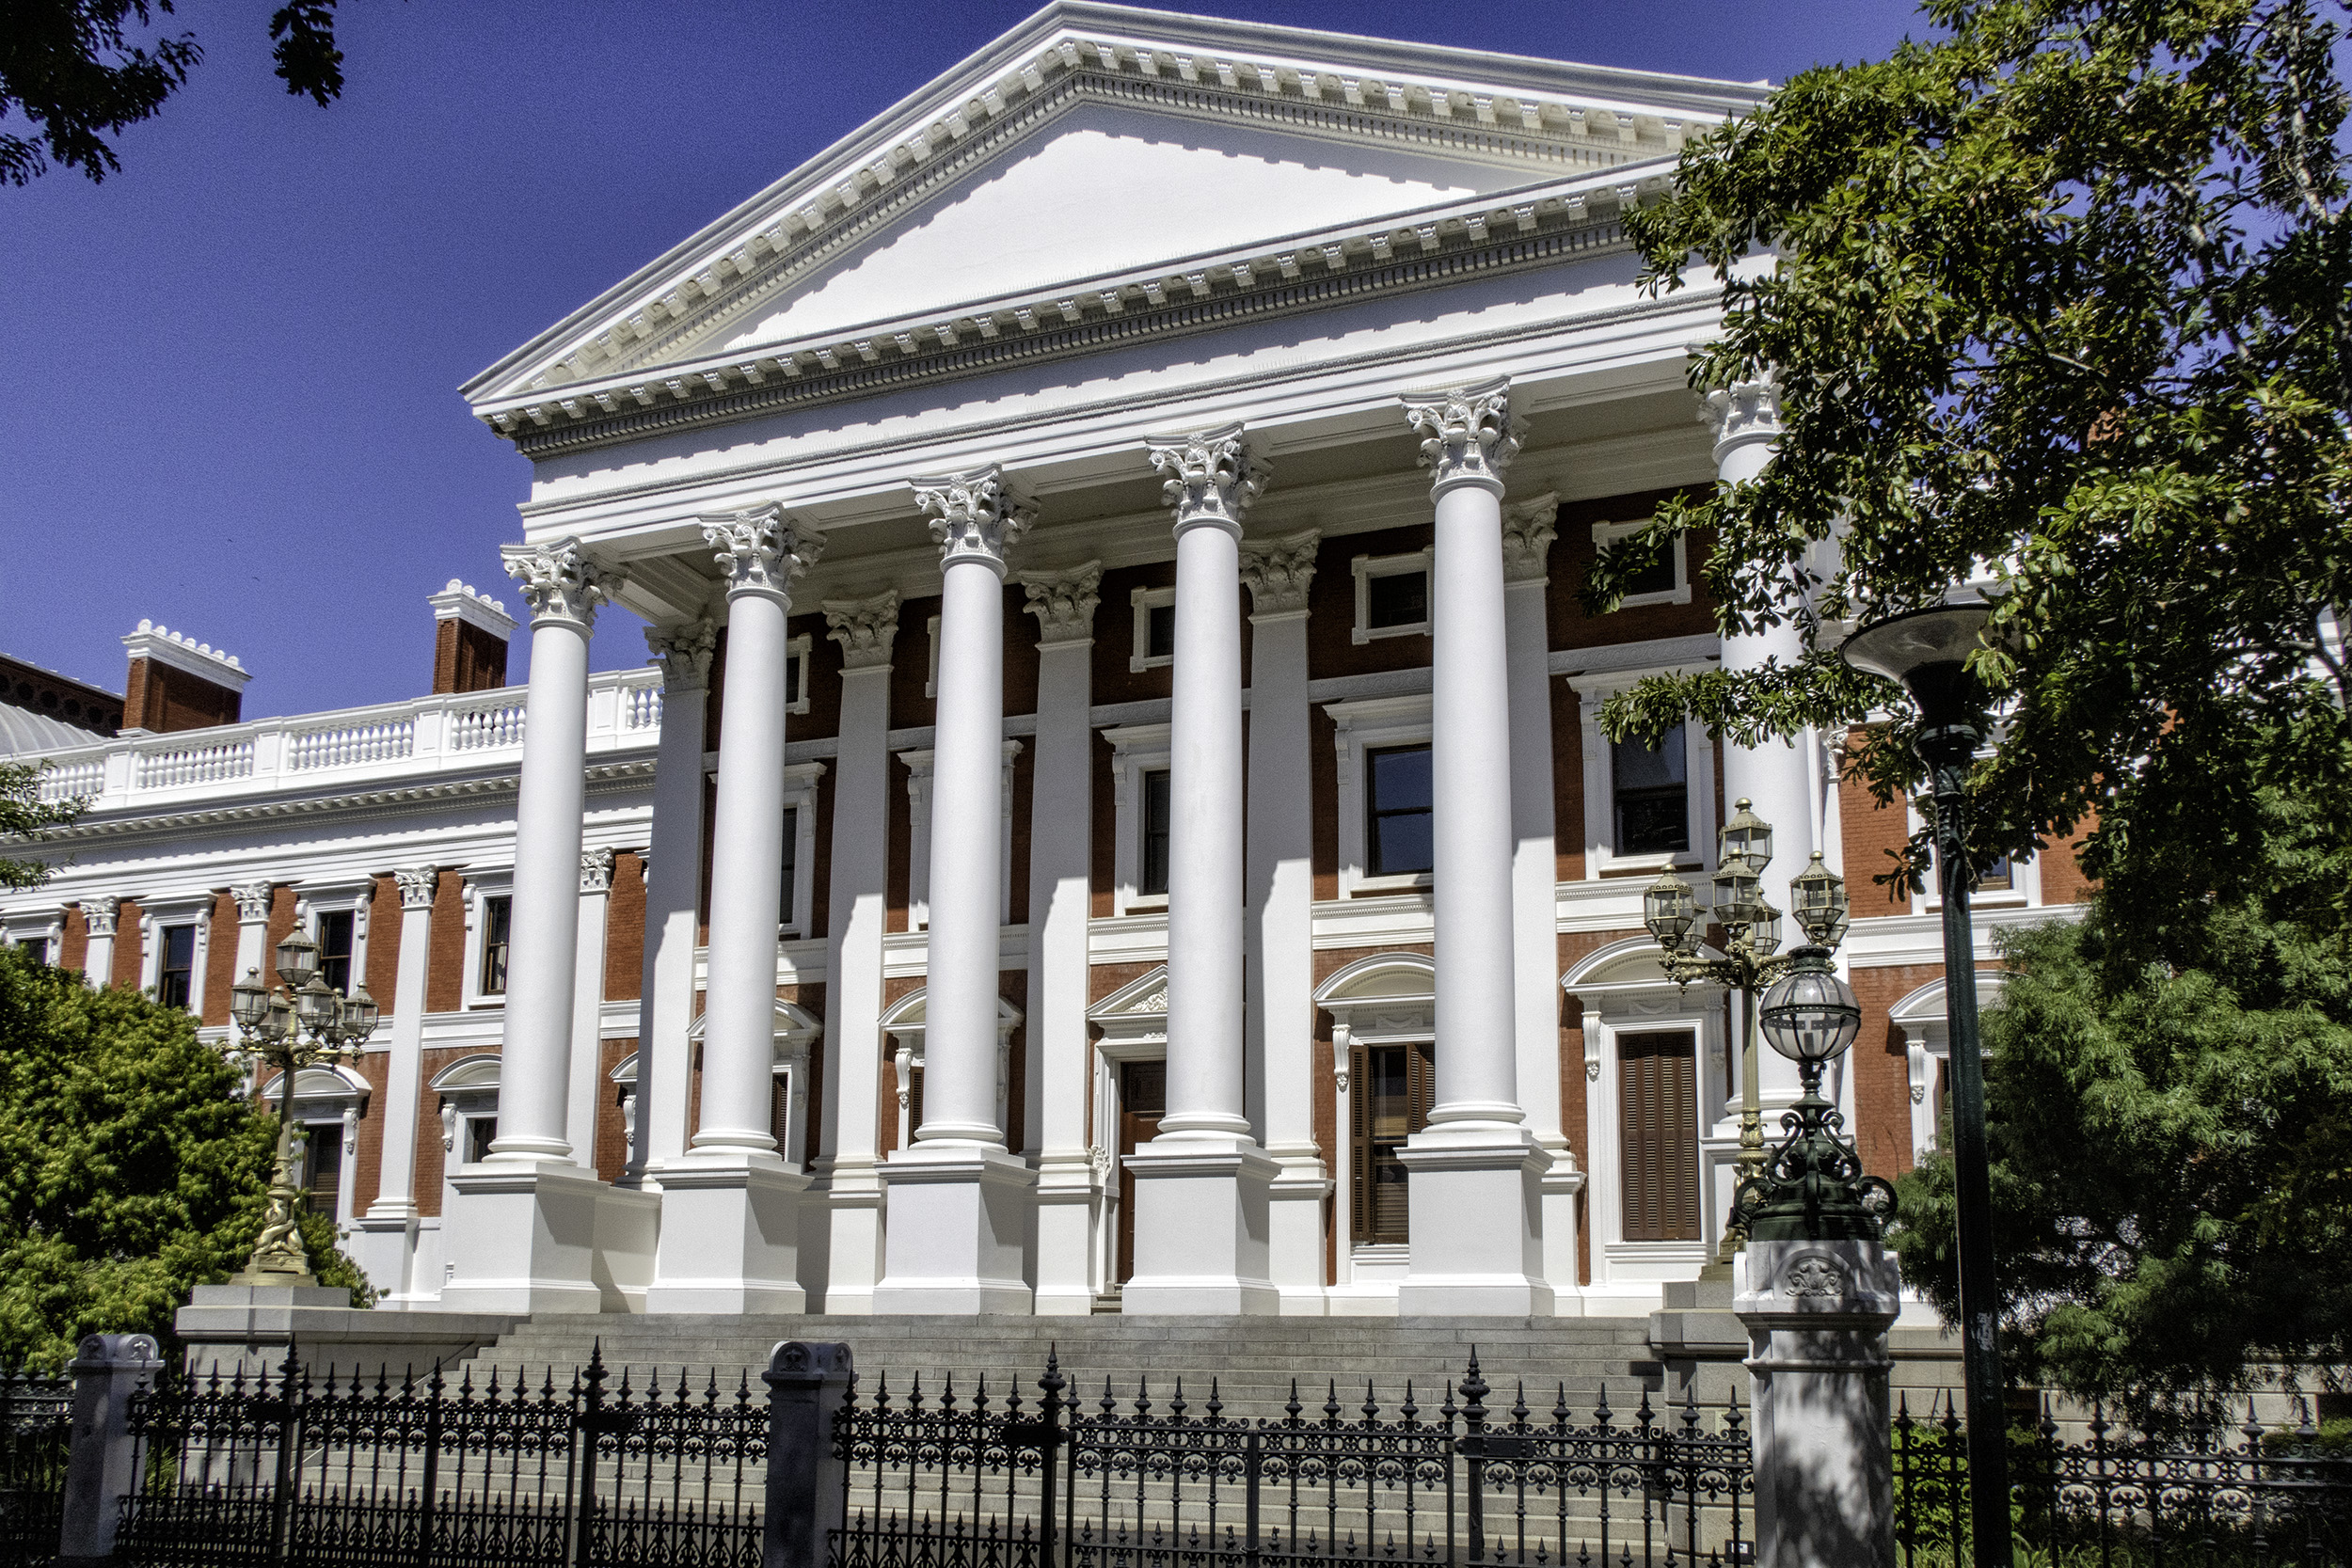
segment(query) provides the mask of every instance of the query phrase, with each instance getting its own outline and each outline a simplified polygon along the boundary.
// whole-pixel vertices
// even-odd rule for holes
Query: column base
[[[882,1271],[882,1228],[884,1196],[879,1174],[880,1164],[871,1155],[844,1156],[818,1164],[829,1234],[826,1280],[822,1308],[827,1314],[869,1315],[874,1311],[874,1293]]]
[[[1085,1316],[1093,1311],[1092,1259],[1095,1219],[1102,1191],[1089,1151],[1070,1149],[1045,1153],[1039,1162],[1037,1183],[1037,1283],[1034,1309],[1038,1315]]]
[[[379,1204],[368,1213],[355,1220],[353,1235],[345,1248],[377,1291],[378,1303],[405,1301],[412,1293],[419,1219],[412,1203],[395,1206]]]
[[[1286,1147],[1269,1151],[1279,1167],[1268,1188],[1268,1273],[1279,1294],[1279,1314],[1286,1316],[1323,1316],[1327,1312],[1326,1268],[1325,1212],[1332,1183],[1313,1145],[1301,1149]]]
[[[1407,1275],[1398,1287],[1398,1316],[1551,1316],[1554,1309],[1553,1291],[1543,1276],[1540,1182],[1552,1159],[1520,1126],[1454,1122],[1429,1127],[1400,1148],[1399,1158],[1409,1172],[1410,1252]]]
[[[494,1160],[461,1166],[450,1180],[456,1197],[443,1230],[444,1258],[451,1270],[438,1298],[445,1310],[508,1313],[628,1311],[637,1306],[651,1269],[660,1200],[650,1195],[616,1190],[570,1162]]]
[[[1578,1199],[1586,1183],[1585,1175],[1578,1166],[1565,1138],[1538,1140],[1551,1162],[1540,1179],[1540,1204],[1542,1275],[1554,1294],[1553,1315],[1564,1317],[1583,1316],[1583,1307],[1578,1241]]]
[[[1280,1167],[1248,1137],[1181,1134],[1155,1139],[1125,1159],[1135,1181],[1135,1275],[1121,1289],[1122,1312],[1129,1314],[1275,1315],[1280,1310],[1280,1294],[1268,1274],[1268,1189]]]
[[[735,1154],[698,1155],[691,1152],[660,1169],[661,1223],[656,1268],[645,1296],[645,1310],[653,1313],[797,1314],[804,1309],[804,1295],[797,1277],[801,1198],[809,1179],[772,1157]]]
[[[1032,1308],[1032,1293],[1023,1275],[1024,1211],[1036,1176],[1025,1162],[996,1147],[933,1142],[897,1151],[879,1168],[886,1196],[883,1276],[874,1290],[873,1311],[878,1314],[1026,1315]]]

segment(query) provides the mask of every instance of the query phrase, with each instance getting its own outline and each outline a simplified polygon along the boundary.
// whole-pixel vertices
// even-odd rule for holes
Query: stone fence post
[[[135,1448],[128,1427],[130,1397],[143,1384],[151,1383],[165,1369],[154,1338],[143,1334],[100,1334],[84,1338],[69,1369],[74,1379],[69,1460],[59,1546],[60,1564],[94,1562],[112,1557],[122,1501],[138,1489]]]
[[[1758,1568],[1895,1568],[1887,1331],[1899,1308],[1899,1271],[1896,1259],[1875,1240],[1751,1240],[1737,1259],[1735,1311],[1750,1334],[1753,1401],[1753,1454]]]
[[[762,1568],[826,1568],[830,1533],[843,1528],[843,1467],[833,1452],[834,1420],[846,1397],[853,1370],[850,1346],[841,1343],[785,1341],[776,1345],[762,1378],[770,1389],[770,1431]]]

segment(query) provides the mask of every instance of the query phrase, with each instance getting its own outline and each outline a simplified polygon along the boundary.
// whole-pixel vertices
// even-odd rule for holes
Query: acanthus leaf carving
[[[1240,576],[1252,595],[1253,613],[1260,616],[1305,612],[1321,539],[1320,530],[1311,529],[1288,535],[1245,542],[1241,547]]]
[[[910,482],[931,532],[941,548],[943,567],[968,561],[980,562],[1002,575],[1009,551],[1031,522],[1031,512],[1009,486],[997,464],[981,468]]]
[[[1499,378],[1470,387],[1406,396],[1407,422],[1422,435],[1422,466],[1432,470],[1432,492],[1441,492],[1459,483],[1474,483],[1502,494],[1503,472],[1519,449],[1520,437],[1510,412],[1508,378]]]
[[[1041,648],[1091,641],[1093,617],[1099,606],[1099,589],[1103,569],[1100,560],[1060,572],[1031,574],[1022,578],[1027,611],[1039,618]]]
[[[669,626],[646,626],[644,634],[651,659],[662,672],[664,695],[706,689],[717,641],[717,626],[707,618],[700,618],[693,621]]]
[[[439,873],[437,866],[421,866],[395,870],[394,877],[404,910],[429,910],[433,905],[437,889]]]
[[[261,923],[268,920],[274,897],[274,886],[265,880],[231,886],[230,892],[237,906],[241,923]]]
[[[891,661],[900,605],[899,591],[892,589],[863,599],[824,601],[821,607],[829,627],[828,636],[842,646],[844,671],[887,667]]]
[[[728,595],[755,594],[788,600],[791,580],[815,564],[822,550],[822,535],[789,519],[777,503],[699,520],[706,542],[713,547],[715,562],[726,576]]]
[[[1505,581],[1510,582],[1538,581],[1546,578],[1549,551],[1556,537],[1557,494],[1546,495],[1504,508],[1502,537]]]
[[[84,899],[81,905],[87,935],[91,937],[113,937],[116,933],[120,899],[110,895],[101,895]]]
[[[606,599],[606,574],[587,556],[579,539],[567,536],[538,545],[522,544],[501,546],[503,568],[518,584],[520,594],[532,611],[533,622],[567,622],[591,629],[597,607]]]
[[[1221,526],[1238,536],[1249,507],[1267,483],[1267,467],[1248,446],[1243,426],[1238,421],[1202,434],[1147,437],[1148,453],[1154,469],[1164,474],[1163,499],[1176,511],[1175,528],[1180,533],[1191,526]]]

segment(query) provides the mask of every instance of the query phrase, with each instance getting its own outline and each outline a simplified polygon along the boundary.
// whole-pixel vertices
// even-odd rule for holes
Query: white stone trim
[[[1333,721],[1337,763],[1338,896],[1342,899],[1390,895],[1435,887],[1432,873],[1375,876],[1369,872],[1368,830],[1369,796],[1366,753],[1371,751],[1429,743],[1432,738],[1432,699],[1425,691],[1396,696],[1324,704],[1324,712]]]
[[[812,634],[804,632],[790,638],[787,642],[787,691],[795,694],[786,708],[788,714],[804,717],[810,710],[809,683],[813,640]]]
[[[1950,1056],[1946,977],[1939,977],[1913,990],[1889,1007],[1889,1022],[1901,1034],[1905,1045],[1912,1155],[1915,1164],[1937,1148],[1938,1109],[1932,1091],[1936,1073]],[[1992,1006],[2005,988],[2007,976],[2000,971],[1978,969],[1976,979],[1979,1008]]]
[[[1375,629],[1370,623],[1370,581],[1375,578],[1416,572],[1423,574],[1425,604],[1434,586],[1434,546],[1425,546],[1422,550],[1384,556],[1359,555],[1351,559],[1350,567],[1354,584],[1354,615],[1350,636],[1353,643],[1360,646],[1375,640],[1411,635],[1429,636],[1432,630],[1428,617],[1417,622]]]
[[[927,986],[911,991],[883,1011],[879,1022],[882,1034],[890,1043],[890,1058],[894,1065],[898,1109],[898,1150],[913,1147],[915,1129],[912,1124],[911,1097],[914,1072],[923,1069],[927,1014]],[[1001,1133],[1008,1126],[1009,1081],[1009,1037],[1026,1017],[1023,1010],[1000,995],[997,999],[997,1035],[996,1124]]]
[[[475,626],[502,641],[510,641],[519,623],[509,613],[503,602],[480,592],[472,585],[453,577],[441,592],[428,596],[428,603],[434,611],[436,621],[457,620]]]
[[[1692,590],[1688,570],[1687,539],[1678,535],[1670,542],[1668,548],[1675,576],[1675,585],[1672,589],[1628,595],[1615,607],[1620,610],[1657,605],[1686,605],[1692,602]],[[1648,526],[1649,518],[1625,522],[1597,522],[1592,525],[1591,533],[1597,553]]]
[[[351,987],[355,990],[365,985],[371,911],[377,883],[373,874],[323,879],[305,879],[294,884],[296,926],[315,940],[318,934],[318,918],[321,913],[349,911],[353,914],[353,940],[350,967]]]
[[[774,1076],[787,1081],[786,1134],[776,1152],[794,1170],[806,1170],[806,1088],[812,1047],[824,1036],[824,1021],[797,1003],[779,998],[773,1003]],[[615,1066],[609,1078],[623,1087],[626,1101],[634,1100],[640,1049]],[[708,1013],[700,1014],[686,1034],[691,1051],[703,1041]],[[625,1117],[630,1113],[630,1105],[624,1103]]]
[[[1143,777],[1148,773],[1171,768],[1171,726],[1166,722],[1118,726],[1098,732],[1114,749],[1111,762],[1114,809],[1113,868],[1113,917],[1146,911],[1165,911],[1168,895],[1139,893],[1143,819]]]
[[[1157,588],[1136,587],[1131,591],[1132,636],[1129,668],[1131,673],[1172,666],[1175,660],[1173,652],[1161,656],[1148,655],[1150,616],[1153,609],[1172,609],[1176,600],[1176,588],[1172,585]]]
[[[803,762],[784,768],[781,807],[794,811],[795,855],[792,897],[793,920],[779,924],[779,941],[805,939],[810,933],[815,884],[818,803],[819,781],[827,768],[823,762]],[[804,636],[794,641],[804,643],[809,640]]]
[[[1653,875],[1668,867],[1701,868],[1710,864],[1715,834],[1715,752],[1712,737],[1696,722],[1685,722],[1686,807],[1690,849],[1683,854],[1619,855],[1614,850],[1613,759],[1611,744],[1598,724],[1599,706],[1607,698],[1653,674],[1695,673],[1705,666],[1674,666],[1590,672],[1566,678],[1580,698],[1582,769],[1584,874],[1588,881],[1613,875]]]
[[[1332,974],[1315,992],[1315,1005],[1333,1019],[1329,1069],[1333,1077],[1335,1112],[1333,1147],[1335,1292],[1358,1291],[1391,1300],[1407,1269],[1408,1250],[1392,1243],[1354,1244],[1351,1201],[1353,1167],[1352,1113],[1355,1091],[1351,1069],[1353,1045],[1435,1044],[1436,962],[1426,955],[1381,952],[1350,963]],[[1380,990],[1351,995],[1352,990],[1391,974],[1408,975],[1419,982],[1402,990]]]
[[[486,899],[501,897],[512,898],[514,877],[512,865],[501,867],[466,867],[463,873],[461,906],[464,914],[465,959],[462,992],[463,1008],[503,1008],[506,999],[504,992],[485,995],[480,988],[484,933],[483,911]],[[510,905],[510,941],[512,932]]]
[[[240,693],[252,677],[237,657],[142,617],[135,630],[120,639],[131,659],[144,658],[193,673],[209,682]]]

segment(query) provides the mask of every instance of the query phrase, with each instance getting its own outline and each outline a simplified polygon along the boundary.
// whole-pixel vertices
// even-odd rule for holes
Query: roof
[[[102,738],[87,729],[33,710],[0,703],[0,756],[14,758],[38,755],[49,752],[89,745]]]

